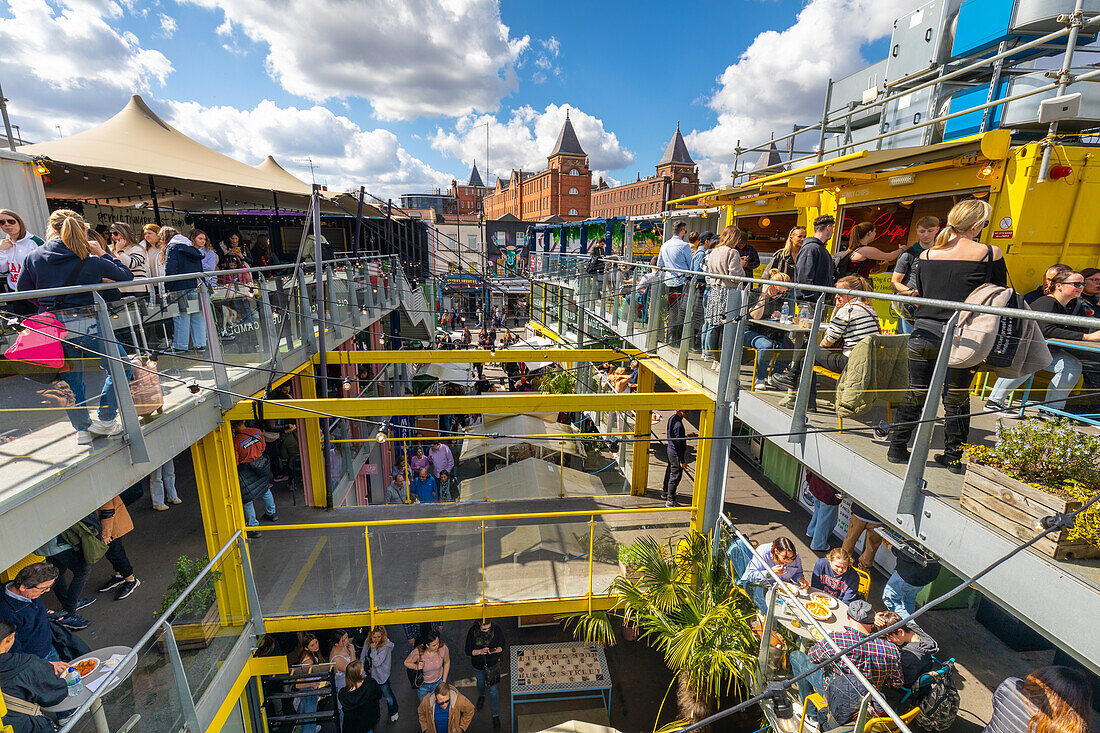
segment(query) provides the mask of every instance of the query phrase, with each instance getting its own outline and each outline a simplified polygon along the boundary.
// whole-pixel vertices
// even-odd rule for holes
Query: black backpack
[[[846,276],[852,272],[851,263],[852,252],[850,248],[832,255],[834,274],[834,281]]]

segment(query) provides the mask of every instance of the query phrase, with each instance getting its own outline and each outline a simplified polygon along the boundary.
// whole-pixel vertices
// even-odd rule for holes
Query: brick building
[[[595,218],[653,214],[666,210],[668,201],[699,192],[698,170],[687,149],[677,122],[676,130],[656,168],[656,175],[611,188],[601,179],[592,193],[591,216]]]
[[[552,216],[557,216],[566,221],[578,221],[589,218],[591,205],[591,174],[588,158],[578,140],[567,111],[566,119],[553,150],[549,156],[547,169],[536,173],[513,169],[506,180],[498,177],[495,188],[483,199],[485,215],[488,220],[497,220],[509,213],[522,221],[540,221]]]
[[[485,186],[476,165],[475,160],[467,185],[460,185],[456,180],[452,180],[451,195],[456,203],[456,209],[458,214],[474,213],[482,210],[484,196],[492,190]]]

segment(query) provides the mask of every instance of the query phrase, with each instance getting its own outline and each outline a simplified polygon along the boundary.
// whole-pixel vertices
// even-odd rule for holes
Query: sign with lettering
[[[152,207],[140,208],[84,204],[83,209],[83,215],[87,223],[94,228],[100,225],[109,226],[114,222],[121,222],[126,224],[138,235],[145,224],[155,223],[154,211]],[[186,213],[168,210],[162,208],[160,212],[161,226],[171,226],[181,231],[185,231],[190,228],[185,219]]]

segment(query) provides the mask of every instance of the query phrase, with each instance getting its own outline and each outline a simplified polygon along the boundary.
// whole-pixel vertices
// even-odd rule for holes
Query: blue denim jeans
[[[799,699],[803,701],[815,691],[825,697],[824,674],[822,670],[817,670],[797,683],[799,692]],[[801,651],[795,650],[790,653],[789,658],[792,670],[796,676],[814,667],[805,653]],[[825,715],[824,711],[818,720]]]
[[[912,333],[914,329],[914,324],[910,321],[899,318],[897,325],[897,333],[900,334],[907,335]]]
[[[68,384],[74,395],[75,405],[65,410],[73,428],[79,431],[86,430],[91,424],[86,399],[85,373],[91,368],[89,360],[96,357],[88,351],[125,358],[126,354],[122,346],[99,338],[99,327],[93,316],[74,317],[60,313],[59,318],[69,331],[68,342],[63,348],[66,358],[72,360],[72,369],[61,374],[61,379]],[[108,358],[102,355],[98,360],[99,368],[105,372],[105,378],[99,397],[98,419],[106,421],[114,420],[118,411],[118,401],[110,371]],[[132,377],[132,368],[126,366],[127,378]],[[112,333],[108,338],[114,338]]]
[[[894,611],[904,618],[913,614],[916,609],[916,599],[923,586],[910,585],[895,571],[888,580],[883,592],[882,600],[886,608]]]
[[[839,505],[829,505],[815,498],[812,516],[806,531],[807,536],[811,537],[811,549],[819,552],[827,550],[829,546],[829,539],[836,525],[838,517]]]
[[[205,348],[207,335],[205,323],[201,309],[197,303],[193,305],[195,312],[188,313],[188,305],[191,300],[198,297],[197,290],[193,289],[174,293],[172,298],[178,307],[180,312],[173,316],[173,325],[174,333],[172,347],[177,350],[186,350],[192,343],[196,349]]]
[[[492,685],[488,685],[490,706],[493,717],[499,716],[499,683]],[[485,696],[486,681],[487,679],[485,670],[475,668],[474,672],[477,683],[478,697]]]
[[[418,701],[423,701],[425,697],[433,693],[434,690],[439,683],[438,679],[437,681],[430,683],[425,683],[417,688],[417,693]]]
[[[295,708],[296,712],[300,714],[313,713],[317,711],[319,700],[319,696],[308,696],[306,697],[297,698]],[[299,722],[300,730],[309,733],[314,729],[315,719],[305,719]]]
[[[1061,410],[1065,409],[1067,399],[1081,376],[1083,366],[1078,358],[1062,350],[1051,349],[1052,362],[1040,371],[1049,371],[1053,373],[1045,399],[1049,407]],[[989,396],[990,400],[1005,403],[1012,392],[1026,382],[1033,375],[1026,375],[1017,379],[998,378]]]
[[[777,348],[793,349],[793,344],[787,339],[778,342],[759,332],[747,328],[743,337],[743,346],[756,349],[756,380],[760,381],[768,376],[768,371],[774,352]],[[779,358],[772,367],[772,373],[782,372],[789,366],[789,362]]]
[[[166,463],[154,470],[150,477],[150,491],[153,505],[164,505],[167,498],[178,499],[175,483],[174,461],[170,458]]]
[[[399,706],[389,681],[387,681],[379,684],[383,697],[387,703],[388,713],[391,717],[399,712]]]
[[[253,501],[243,502],[243,507],[246,526],[257,526],[258,522],[253,503]],[[277,512],[271,489],[269,488],[261,497],[265,509],[265,513],[273,515]]]

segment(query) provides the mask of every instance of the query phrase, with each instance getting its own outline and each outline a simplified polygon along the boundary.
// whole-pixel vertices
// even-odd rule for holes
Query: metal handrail
[[[256,273],[293,269],[293,263],[266,266],[181,274],[168,276],[136,278],[132,280],[22,291],[0,294],[0,303],[36,298],[119,289],[123,287],[131,287],[227,275],[240,274],[241,272]],[[397,255],[370,255],[368,256],[337,258],[322,261],[321,265],[351,262],[365,262],[371,260],[395,259]]]
[[[846,655],[841,657],[839,661],[843,662],[866,688],[871,696],[888,716],[898,725],[902,733],[911,733],[910,729],[879,692],[869,681],[852,661]],[[718,521],[725,521],[736,538],[749,550],[753,557],[759,560],[767,573],[771,576],[777,587],[782,587],[784,582],[772,569],[768,563],[746,537],[723,514],[719,514]],[[786,602],[792,601],[806,620],[809,620],[817,631],[822,634],[822,642],[831,647],[834,653],[838,653],[842,650],[831,638],[828,633],[797,598],[792,598]],[[770,643],[770,639],[766,639],[761,643]]]
[[[209,561],[195,578],[158,618],[124,657],[108,674],[94,693],[79,707],[73,712],[58,733],[67,733],[73,730],[95,702],[108,692],[114,678],[127,666],[130,661],[135,659],[144,646],[166,625],[170,626],[169,618],[191,593],[209,574],[214,567],[237,542],[242,532],[238,530]]]
[[[616,264],[647,268],[662,272],[712,279],[738,284],[761,285],[774,285],[797,291],[831,294],[856,295],[872,300],[879,300],[962,311],[1012,317],[1064,325],[1100,329],[1100,318],[1045,313],[1036,311],[909,296],[871,291],[854,290],[831,287],[729,275],[722,275],[683,269],[662,267],[640,262],[616,261]],[[556,252],[549,255],[560,257],[589,257],[582,253]]]

